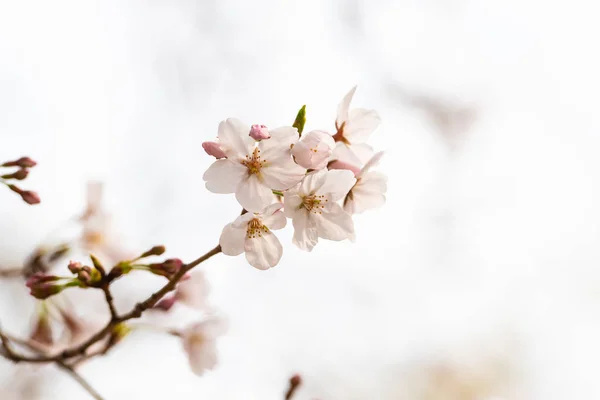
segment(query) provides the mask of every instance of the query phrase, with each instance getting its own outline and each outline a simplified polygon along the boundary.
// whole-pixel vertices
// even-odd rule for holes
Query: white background
[[[189,260],[215,246],[222,227],[239,213],[233,196],[209,194],[200,178],[212,160],[202,152],[201,143],[216,136],[218,122],[231,116],[273,127],[291,123],[299,106],[307,104],[308,128],[332,129],[337,104],[352,85],[359,84],[354,106],[378,109],[383,121],[371,144],[387,153],[380,168],[390,176],[387,206],[356,217],[357,244],[321,242],[312,253],[303,253],[291,245],[291,225],[281,236],[285,251],[280,266],[267,272],[251,269],[242,257],[217,256],[202,266],[212,283],[211,301],[229,318],[230,331],[220,343],[220,367],[202,379],[190,374],[178,340],[154,334],[135,334],[108,356],[84,366],[81,373],[108,399],[154,398],[201,399],[282,399],[288,377],[298,371],[306,379],[297,400],[410,399],[484,400],[494,394],[507,399],[600,399],[597,361],[600,354],[600,231],[599,104],[598,7],[593,1],[455,0],[222,1],[212,0],[93,1],[89,0],[1,1],[0,6],[0,161],[28,154],[39,162],[25,185],[38,191],[44,202],[33,209],[7,191],[0,192],[0,261],[7,266],[17,264],[54,229],[83,208],[85,183],[91,178],[106,181],[106,202],[126,237],[141,250],[158,243],[166,244],[170,255]],[[0,399],[82,399],[86,396],[69,378],[49,368],[30,369],[1,362]],[[485,395],[417,395],[410,385],[432,377],[430,365],[442,365],[475,380],[471,375],[491,369],[492,392]],[[15,333],[25,330],[30,306],[20,283],[0,285],[2,327]],[[468,128],[441,129],[428,113],[410,102],[421,95],[451,108],[469,108],[476,117]],[[158,281],[129,281],[122,292],[121,309],[148,294]],[[510,372],[503,378],[493,369],[497,362]]]

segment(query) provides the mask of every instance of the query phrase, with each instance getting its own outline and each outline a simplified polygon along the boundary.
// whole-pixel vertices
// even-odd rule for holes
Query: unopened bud
[[[132,269],[131,265],[127,262],[120,262],[120,263],[114,266],[111,270],[108,275],[108,280],[111,281],[120,277],[130,272]]]
[[[80,262],[70,261],[68,268],[73,274],[77,274],[82,268],[83,267],[81,263]]]
[[[220,143],[207,141],[202,143],[202,146],[205,151],[208,155],[212,156],[218,159],[225,158],[226,158],[226,155],[219,144]]]
[[[269,132],[266,126],[264,125],[263,125],[256,124],[251,126],[251,129],[249,135],[251,137],[255,140],[258,141],[268,139],[271,137]]]
[[[152,264],[148,265],[149,268],[152,273],[169,278],[169,279],[176,274],[180,270],[184,263],[179,259],[175,258],[176,259],[168,259],[161,263]]]
[[[10,179],[23,180],[28,176],[29,172],[27,169],[22,168],[11,174],[6,174],[1,176],[2,179]]]
[[[63,285],[52,283],[62,278],[56,276],[48,275],[41,273],[35,273],[28,278],[26,282],[26,286],[30,289],[30,294],[34,297],[38,299],[45,299],[54,295],[61,292],[65,288]]]
[[[37,165],[35,161],[28,157],[22,157],[18,159],[18,160],[6,162],[1,165],[3,167],[12,167],[17,166],[21,168],[31,168]]]
[[[105,269],[104,268],[100,262],[94,255],[90,254],[90,257],[95,268],[100,274],[102,277],[106,275]]]
[[[23,200],[28,204],[32,205],[40,203],[40,198],[38,194],[32,191],[25,191],[14,185],[8,185],[9,188],[14,192],[20,195]]]
[[[155,246],[141,255],[139,258],[143,258],[155,255],[158,256],[162,255],[166,250],[165,246],[159,245],[160,246]]]

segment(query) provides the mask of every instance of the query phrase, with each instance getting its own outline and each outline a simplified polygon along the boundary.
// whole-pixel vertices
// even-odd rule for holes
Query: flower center
[[[252,239],[258,237],[262,237],[263,233],[267,233],[269,230],[258,218],[254,218],[248,223],[247,232],[247,237],[248,239]]]
[[[310,195],[304,197],[300,208],[304,208],[308,211],[317,214],[322,214],[322,210],[325,206],[325,203],[328,202],[324,195]]]
[[[247,167],[250,174],[258,174],[261,168],[266,164],[267,160],[261,160],[260,154],[260,150],[257,148],[255,148],[251,156],[246,155],[246,159],[241,161],[242,164]]]

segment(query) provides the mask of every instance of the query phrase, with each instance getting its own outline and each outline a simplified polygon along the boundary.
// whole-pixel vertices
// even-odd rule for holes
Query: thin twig
[[[94,399],[99,400],[105,400],[87,381],[70,366],[63,361],[57,360],[56,362],[58,367],[62,369],[66,372],[84,388]]]
[[[111,317],[111,322],[116,320],[118,317],[118,315],[114,304],[114,300],[108,284],[104,284],[101,288],[105,295],[105,298],[110,311]]]
[[[10,269],[0,269],[0,278],[15,278],[23,276],[23,269],[21,268],[12,268]]]

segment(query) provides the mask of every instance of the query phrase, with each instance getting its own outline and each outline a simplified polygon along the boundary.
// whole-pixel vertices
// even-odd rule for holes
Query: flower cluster
[[[222,194],[234,194],[244,210],[236,220],[225,226],[220,238],[223,254],[234,256],[244,253],[248,262],[254,267],[264,270],[276,266],[283,253],[282,245],[272,231],[284,228],[289,217],[294,228],[293,243],[301,249],[311,252],[319,238],[336,241],[354,238],[354,226],[351,215],[382,205],[385,201],[387,182],[385,175],[373,170],[383,153],[375,153],[366,141],[380,124],[380,118],[375,110],[349,108],[356,86],[340,102],[335,123],[335,132],[331,133],[321,130],[314,130],[302,135],[305,121],[305,106],[300,111],[294,125],[270,129],[261,124],[250,126],[233,117],[221,122],[218,128],[218,140],[202,143],[206,152],[217,159],[204,174],[203,178],[209,191]]]

